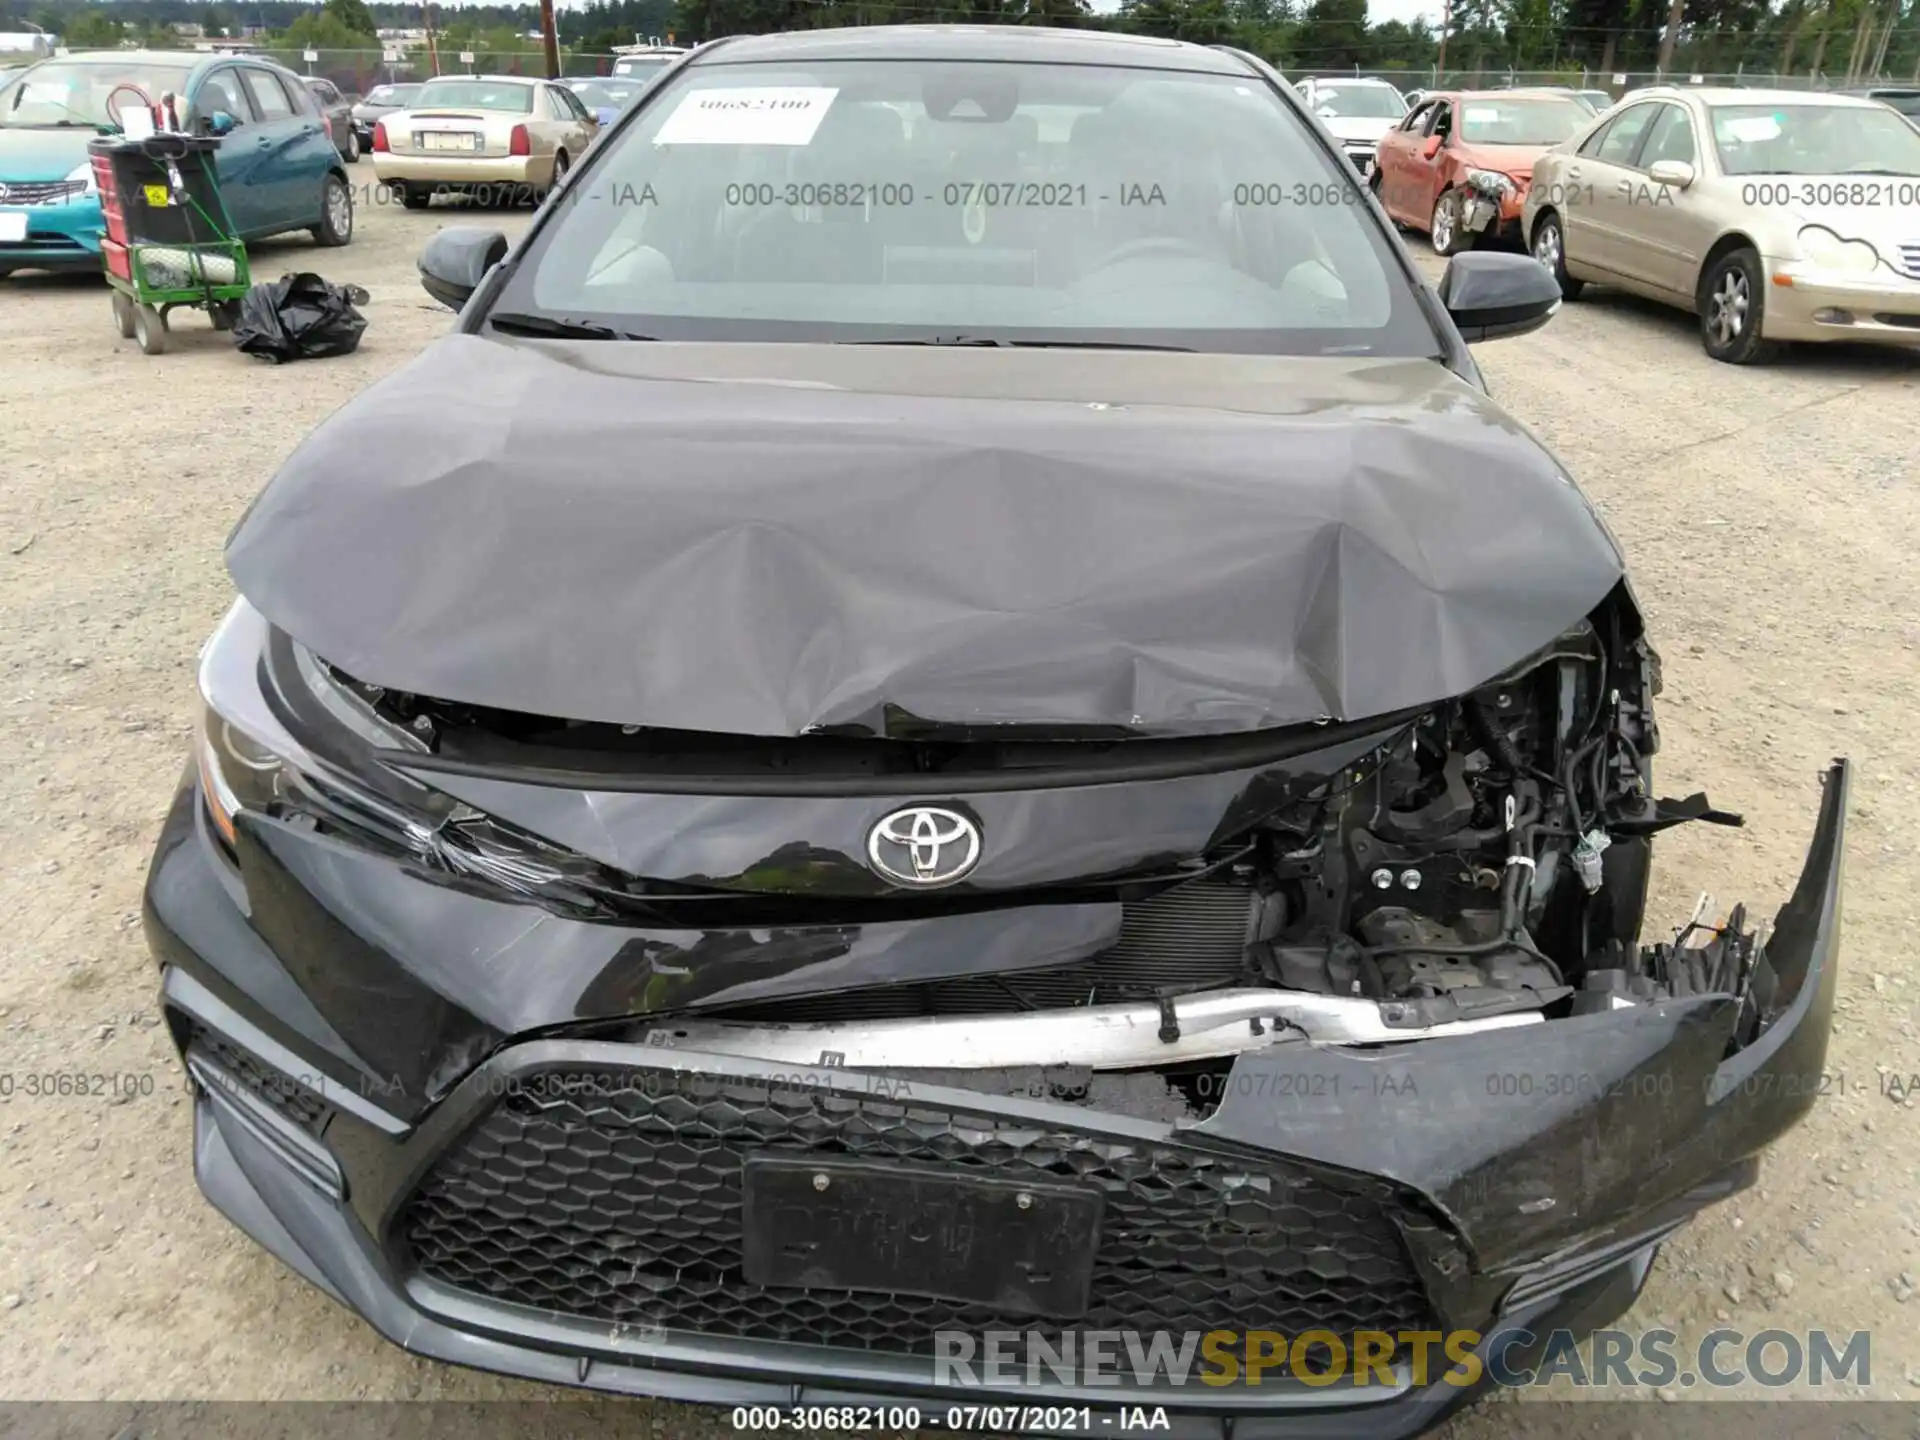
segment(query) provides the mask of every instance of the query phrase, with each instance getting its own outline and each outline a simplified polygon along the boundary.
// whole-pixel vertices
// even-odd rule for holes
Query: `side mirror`
[[[1559,285],[1550,270],[1529,255],[1492,251],[1468,251],[1452,257],[1438,285],[1438,295],[1464,340],[1470,343],[1527,334],[1541,327],[1559,309],[1562,299]]]
[[[214,110],[205,117],[205,127],[208,134],[217,137],[224,137],[238,128],[238,121],[231,113],[223,110]]]
[[[1695,168],[1687,162],[1672,160],[1655,161],[1649,170],[1650,178],[1658,184],[1684,190],[1692,184],[1695,178]]]
[[[1423,159],[1432,160],[1438,152],[1443,142],[1444,137],[1437,135],[1431,135],[1425,138],[1422,148]]]
[[[488,271],[506,257],[508,242],[504,233],[479,226],[450,226],[436,233],[427,244],[418,262],[423,288],[437,301],[456,311],[462,309]]]

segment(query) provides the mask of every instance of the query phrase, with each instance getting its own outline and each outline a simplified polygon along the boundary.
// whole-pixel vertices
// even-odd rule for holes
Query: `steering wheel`
[[[128,80],[119,83],[109,92],[105,104],[106,113],[116,128],[124,130],[124,124],[121,119],[118,98],[123,92],[130,92],[138,98],[142,106],[149,110],[153,109],[153,102],[141,86]]]
[[[1208,250],[1192,241],[1176,237],[1162,236],[1143,238],[1124,243],[1102,257],[1091,269],[1095,273],[1129,260],[1149,255],[1158,255],[1170,258],[1194,258],[1208,260],[1215,258]]]

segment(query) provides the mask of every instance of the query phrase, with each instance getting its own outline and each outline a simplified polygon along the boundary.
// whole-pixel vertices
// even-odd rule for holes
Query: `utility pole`
[[[423,5],[423,15],[426,44],[429,58],[431,74],[436,77],[440,74],[439,64],[431,14],[431,3]]]
[[[1656,65],[1657,70],[1663,77],[1670,67],[1684,15],[1685,0],[1671,0],[1665,29],[1661,38]]]
[[[1435,87],[1443,84],[1446,65],[1446,52],[1451,12],[1451,0],[1443,0],[1442,26],[1435,69]]]
[[[547,75],[548,80],[559,80],[561,72],[557,36],[556,20],[553,0],[541,0],[541,16]]]
[[[1884,73],[1887,54],[1892,36],[1900,15],[1900,0],[1890,0],[1886,20],[1880,34],[1879,43],[1872,60],[1871,74],[1875,79]]]

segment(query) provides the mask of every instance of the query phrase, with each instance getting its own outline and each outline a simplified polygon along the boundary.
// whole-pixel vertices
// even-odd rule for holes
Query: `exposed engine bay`
[[[1654,832],[1688,820],[1741,824],[1697,795],[1679,803],[1652,798],[1650,761],[1659,743],[1648,700],[1658,687],[1658,659],[1640,639],[1603,631],[1605,610],[1494,682],[1430,710],[1375,752],[1271,813],[1214,874],[1131,905],[1120,945],[1072,971],[823,997],[647,1031],[648,1042],[814,1064],[943,1070],[1033,1066],[1117,1070],[1217,1058],[1292,1038],[1339,1044],[1378,1044],[1495,1029],[1677,996],[1742,991],[1761,940],[1737,909],[1720,925],[1707,924],[1707,896],[1672,943],[1639,947]],[[1203,910],[1245,921],[1236,943],[1206,945]]]

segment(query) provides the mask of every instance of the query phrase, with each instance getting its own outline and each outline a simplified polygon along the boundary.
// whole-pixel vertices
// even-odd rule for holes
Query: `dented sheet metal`
[[[227,560],[239,588],[270,620],[360,680],[448,700],[590,721],[769,736],[844,725],[886,734],[890,714],[937,724],[1123,727],[1141,734],[1209,734],[1374,715],[1468,691],[1586,616],[1623,574],[1607,530],[1551,457],[1478,391],[1429,361],[871,347],[513,342],[454,335],[342,408],[297,451],[235,529]]]

